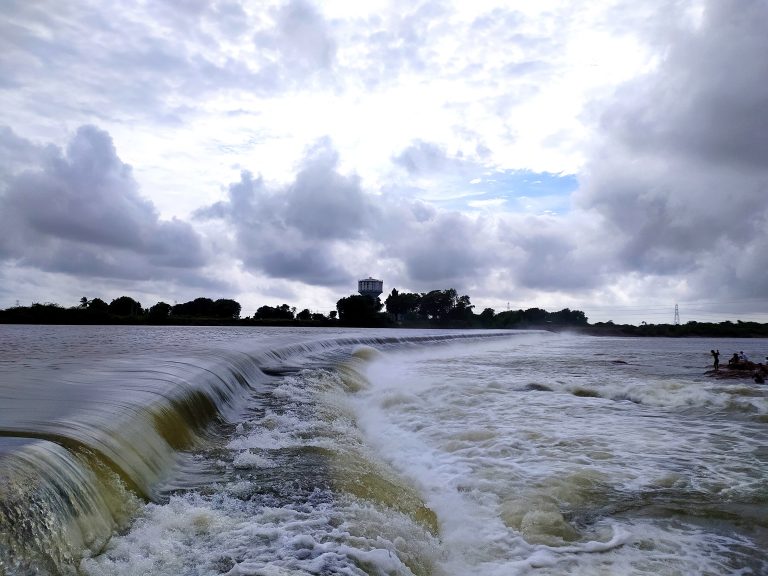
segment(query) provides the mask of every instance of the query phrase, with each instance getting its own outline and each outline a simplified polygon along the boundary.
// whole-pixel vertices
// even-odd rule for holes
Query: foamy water
[[[539,568],[542,573],[621,573],[692,574],[759,573],[767,568],[761,559],[765,537],[764,524],[753,541],[751,530],[741,532],[737,509],[754,505],[756,518],[766,512],[766,434],[764,424],[749,417],[766,412],[766,393],[753,390],[740,404],[721,382],[681,377],[681,366],[672,365],[665,371],[658,365],[666,360],[625,348],[637,342],[561,337],[533,338],[530,343],[501,341],[481,345],[470,352],[465,346],[384,357],[369,369],[370,388],[356,400],[366,438],[382,458],[420,488],[429,506],[437,512],[449,557],[440,566],[448,573],[509,574]],[[679,348],[690,351],[689,363],[702,354],[687,342]],[[622,356],[603,360],[604,345]],[[654,364],[654,370],[642,370],[644,363]],[[736,415],[730,414],[736,404],[743,409]]]
[[[162,574],[371,574],[382,575],[547,574],[768,574],[764,551],[768,545],[768,389],[750,382],[706,377],[710,348],[746,350],[756,356],[768,350],[768,341],[685,340],[593,338],[530,332],[487,334],[456,331],[272,330],[252,333],[221,329],[182,332],[184,345],[159,329],[112,334],[114,347],[96,372],[84,366],[70,340],[66,363],[40,352],[34,363],[6,362],[3,392],[25,415],[4,413],[0,475],[13,481],[0,491],[1,559],[5,573]],[[27,490],[7,488],[35,470],[59,470],[71,467],[67,482],[81,485],[62,501],[39,501]],[[93,405],[63,409],[64,392],[51,392],[53,373],[75,391],[93,387]],[[37,530],[42,539],[55,544],[56,556],[19,541],[26,530]],[[34,418],[35,408],[24,400],[30,394],[45,405],[46,423]],[[144,458],[109,456],[111,447],[129,446]],[[141,353],[127,355],[120,341],[142,341]],[[27,385],[37,382],[27,394],[9,382],[10,375]],[[77,518],[99,518],[92,535]],[[135,425],[115,428],[108,420],[119,415]],[[77,531],[56,526],[62,517],[81,526]],[[33,504],[24,530],[22,507]],[[146,483],[151,500],[133,489]],[[66,501],[83,503],[73,512]]]

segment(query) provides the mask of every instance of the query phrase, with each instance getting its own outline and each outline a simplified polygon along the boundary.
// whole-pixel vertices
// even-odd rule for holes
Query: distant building
[[[369,277],[358,281],[358,291],[361,295],[370,297],[374,299],[378,298],[383,293],[383,281]]]

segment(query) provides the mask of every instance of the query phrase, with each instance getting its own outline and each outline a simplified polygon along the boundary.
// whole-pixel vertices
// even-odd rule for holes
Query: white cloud
[[[488,306],[514,299],[583,308],[678,300],[735,302],[729,310],[765,311],[766,270],[767,97],[764,31],[768,10],[762,1],[747,0],[737,9],[723,0],[569,2],[565,0],[498,2],[361,2],[278,0],[257,4],[234,1],[125,2],[119,11],[92,1],[61,2],[9,3],[0,22],[0,102],[9,126],[0,129],[0,199],[5,226],[0,241],[4,285],[19,291],[50,289],[100,278],[106,291],[117,279],[152,297],[165,288],[183,294],[204,289],[210,277],[227,278],[209,286],[254,298],[295,298],[295,305],[318,308],[362,275],[373,274],[411,290],[457,286]],[[581,189],[536,189],[513,176],[523,174],[578,179]],[[38,270],[39,286],[32,288],[30,271]],[[192,219],[195,211],[217,219]],[[16,299],[6,287],[6,305]]]

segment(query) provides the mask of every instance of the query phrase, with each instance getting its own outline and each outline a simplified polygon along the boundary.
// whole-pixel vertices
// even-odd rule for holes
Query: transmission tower
[[[675,326],[680,324],[680,320],[678,304],[675,304],[674,317],[674,322]]]

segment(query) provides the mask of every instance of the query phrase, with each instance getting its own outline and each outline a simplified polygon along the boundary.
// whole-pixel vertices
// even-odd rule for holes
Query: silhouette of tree
[[[257,309],[253,317],[256,320],[293,320],[295,308],[291,308],[287,304],[283,304],[277,307],[262,306]]]
[[[106,302],[99,298],[93,298],[88,304],[88,310],[90,311],[100,313],[98,312],[104,313],[109,310],[109,306]]]
[[[495,310],[491,308],[485,308],[479,316],[479,321],[483,327],[488,327],[492,326],[495,314]]]
[[[394,288],[385,301],[387,312],[395,316],[396,320],[401,320],[405,315],[417,312],[422,297],[420,294],[412,293],[400,293]]]
[[[219,299],[214,302],[214,312],[216,317],[225,318],[239,318],[241,310],[241,306],[237,301],[229,299]]]
[[[117,316],[139,316],[142,312],[141,303],[127,296],[122,296],[115,299],[109,304],[109,312]]]
[[[214,317],[214,302],[211,298],[201,297],[188,302],[177,304],[172,307],[172,314],[175,316],[200,317]]]
[[[150,307],[149,312],[149,318],[153,321],[158,321],[167,320],[170,316],[172,308],[171,305],[161,301]]]
[[[379,298],[371,298],[367,296],[357,295],[353,295],[338,300],[336,305],[341,323],[353,326],[370,326],[382,324],[383,320],[378,313],[384,307]]]
[[[434,290],[423,295],[419,303],[419,314],[424,318],[437,323],[443,323],[449,320],[467,322],[471,321],[473,306],[468,295],[459,296],[454,288],[445,290]]]
[[[548,320],[554,323],[572,325],[585,325],[589,322],[584,312],[577,310],[572,310],[565,308],[557,312],[548,313]]]

